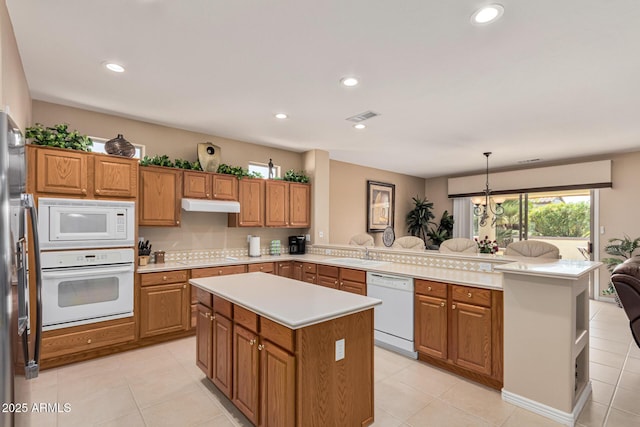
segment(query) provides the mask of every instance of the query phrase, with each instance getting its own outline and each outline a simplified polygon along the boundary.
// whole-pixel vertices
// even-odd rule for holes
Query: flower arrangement
[[[483,240],[474,239],[477,245],[480,253],[495,254],[499,249],[498,245],[496,240],[491,241],[487,235]]]

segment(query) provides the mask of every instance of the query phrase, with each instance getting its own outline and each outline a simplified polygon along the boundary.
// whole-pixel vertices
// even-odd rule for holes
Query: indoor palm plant
[[[442,215],[439,224],[436,224],[432,222],[433,226],[427,232],[428,237],[430,238],[433,244],[439,246],[443,241],[453,238],[453,229],[454,221],[453,216],[449,214],[447,210],[445,210]]]
[[[632,240],[629,236],[625,235],[624,238],[615,238],[609,239],[609,244],[605,246],[604,251],[613,257],[603,258],[602,261],[606,265],[609,272],[613,272],[616,266],[633,257],[635,252],[640,246],[640,237],[636,238]],[[602,295],[613,295],[615,298],[619,306],[621,306],[611,280],[607,289],[602,291]]]
[[[424,241],[426,247],[428,232],[428,226],[435,217],[432,212],[433,206],[433,202],[429,202],[427,198],[421,199],[416,196],[412,198],[415,207],[407,214],[406,219],[408,231],[412,236],[416,236],[420,238]]]

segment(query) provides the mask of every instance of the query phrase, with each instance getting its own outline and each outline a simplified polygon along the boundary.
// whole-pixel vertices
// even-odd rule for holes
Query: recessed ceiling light
[[[353,77],[345,77],[340,80],[341,84],[347,87],[353,87],[357,85],[358,85],[359,82],[357,78]]]
[[[502,5],[498,4],[492,4],[483,7],[479,9],[472,15],[471,20],[472,24],[487,24],[493,22],[501,17],[504,13],[504,9]]]
[[[275,116],[277,119],[287,119],[288,117],[288,115],[284,113],[279,113],[275,114]]]
[[[356,124],[353,126],[355,129],[359,129],[359,130],[367,128],[366,127],[366,125],[359,123],[360,124]]]
[[[108,62],[104,64],[106,68],[112,71],[117,73],[121,73],[125,71],[125,68],[122,66],[116,63],[114,63]]]

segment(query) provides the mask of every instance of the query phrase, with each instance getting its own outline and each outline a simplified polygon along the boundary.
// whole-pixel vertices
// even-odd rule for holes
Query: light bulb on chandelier
[[[479,217],[479,227],[485,227],[489,218],[489,213],[493,214],[493,217],[491,221],[491,227],[495,227],[497,219],[504,214],[504,208],[502,205],[504,198],[495,198],[493,201],[495,205],[493,208],[490,202],[491,196],[491,191],[489,187],[489,156],[493,153],[489,152],[482,153],[486,158],[486,184],[484,192],[484,200],[480,197],[476,197],[471,200],[474,205],[474,215]]]

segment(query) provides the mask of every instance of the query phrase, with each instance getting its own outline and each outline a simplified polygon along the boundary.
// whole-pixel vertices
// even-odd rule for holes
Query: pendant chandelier
[[[484,192],[484,201],[481,197],[473,198],[472,202],[474,205],[474,215],[479,217],[479,227],[485,227],[491,213],[493,217],[491,220],[491,227],[495,227],[497,219],[504,214],[504,209],[502,205],[505,199],[500,199],[494,198],[495,207],[491,207],[491,191],[489,187],[489,156],[493,153],[489,152],[482,153],[486,158],[486,184]]]

